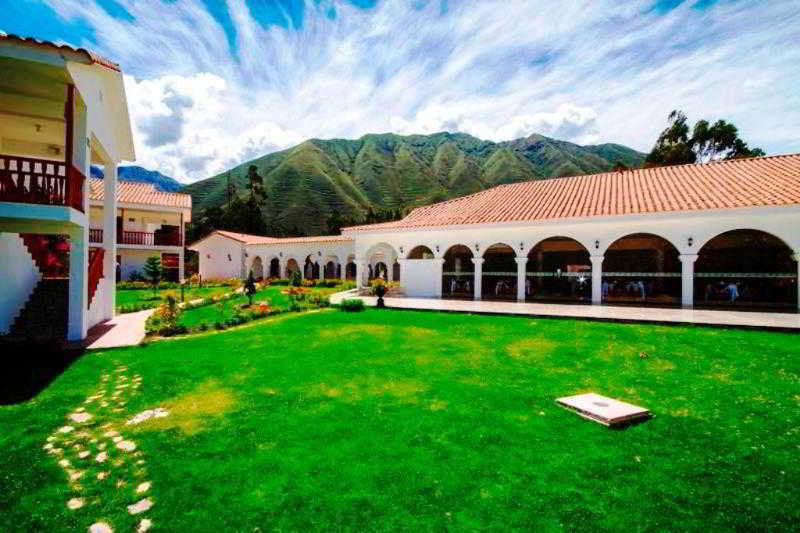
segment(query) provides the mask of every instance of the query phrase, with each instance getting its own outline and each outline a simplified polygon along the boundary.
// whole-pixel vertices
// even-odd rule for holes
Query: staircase
[[[57,340],[62,341],[66,339],[69,295],[69,280],[64,278],[44,278],[37,284],[28,301],[12,325],[8,336],[9,340],[36,340],[40,341]]]

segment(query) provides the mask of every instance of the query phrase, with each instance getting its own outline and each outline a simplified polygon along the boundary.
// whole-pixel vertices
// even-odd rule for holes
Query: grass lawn
[[[217,321],[223,322],[233,315],[235,307],[249,302],[247,296],[243,294],[221,303],[187,310],[182,313],[180,323],[190,328],[205,323],[210,327]],[[269,302],[270,306],[284,308],[289,306],[289,295],[281,294],[289,289],[288,286],[267,286],[253,295],[253,303],[262,302]],[[311,289],[311,293],[326,296],[342,291],[342,287],[329,288],[315,287]]]
[[[84,530],[95,521],[106,521],[117,531],[132,531],[142,517],[164,531],[448,530],[791,530],[800,522],[800,340],[796,335],[748,331],[374,310],[352,314],[329,310],[312,313],[285,315],[226,331],[155,342],[145,347],[87,353],[31,402],[0,408],[0,515],[4,530]],[[595,391],[649,407],[656,418],[624,430],[610,430],[557,407],[556,396]],[[124,423],[135,414],[159,406],[171,414],[132,426]],[[108,431],[117,431],[138,446],[132,453],[117,449]],[[154,507],[133,518],[125,507],[149,495]],[[94,416],[87,424],[72,422],[66,418],[81,406]],[[50,435],[63,456],[42,450]],[[80,496],[83,507],[69,511],[67,501]],[[109,458],[101,464],[94,459],[104,444]],[[66,472],[86,472],[71,485]],[[83,401],[103,389],[105,400]],[[134,491],[145,480],[153,483],[145,492]],[[57,430],[68,423],[76,429],[64,434]],[[71,462],[66,470],[57,464],[63,457]]]
[[[116,306],[152,303],[157,304],[166,299],[166,294],[170,293],[174,294],[180,299],[181,289],[166,289],[156,290],[155,296],[152,289],[116,289]],[[185,289],[185,299],[187,302],[194,299],[210,297],[227,293],[233,290],[229,287],[194,287]]]

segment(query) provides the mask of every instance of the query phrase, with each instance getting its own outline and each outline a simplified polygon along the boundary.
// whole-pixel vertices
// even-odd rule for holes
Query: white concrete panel
[[[19,235],[14,233],[0,233],[0,295],[0,333],[7,333],[28,300],[35,287],[41,279],[41,274]]]
[[[406,294],[410,297],[438,297],[437,290],[441,282],[441,263],[436,260],[422,260],[407,260],[404,265],[402,284],[405,289]]]

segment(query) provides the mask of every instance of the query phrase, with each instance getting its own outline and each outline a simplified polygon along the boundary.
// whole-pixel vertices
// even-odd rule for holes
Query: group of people
[[[645,301],[649,292],[650,293],[648,285],[642,280],[630,280],[623,282],[615,280],[610,282],[604,279],[601,286],[602,296],[604,300],[611,296],[621,296],[638,298]]]
[[[739,285],[732,280],[728,282],[720,281],[716,283],[707,283],[705,288],[704,297],[704,301],[728,301],[730,304],[736,302],[740,297]]]

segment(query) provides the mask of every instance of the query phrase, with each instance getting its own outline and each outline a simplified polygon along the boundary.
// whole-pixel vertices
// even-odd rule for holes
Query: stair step
[[[8,337],[12,339],[65,340],[67,329],[69,298],[69,281],[65,279],[42,279],[36,286],[24,307],[11,326]]]

